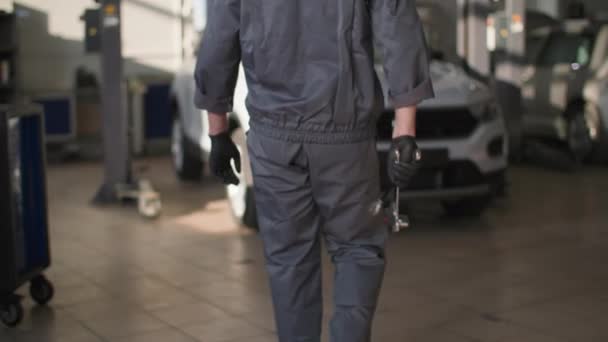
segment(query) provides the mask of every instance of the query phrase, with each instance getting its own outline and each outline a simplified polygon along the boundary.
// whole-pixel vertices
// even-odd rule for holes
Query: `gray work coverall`
[[[384,273],[387,228],[373,208],[380,195],[378,159],[375,148],[376,119],[384,108],[384,95],[374,68],[374,40],[382,56],[387,82],[389,100],[395,108],[414,105],[434,95],[429,75],[426,43],[414,0],[210,0],[208,24],[201,44],[195,75],[198,90],[194,97],[198,107],[216,113],[229,113],[240,62],[244,66],[248,87],[247,107],[250,115],[248,146],[254,179],[255,196],[270,280],[279,339],[283,342],[320,342],[322,307],[320,244],[322,237],[335,265],[334,316],[331,322],[331,338],[333,342],[369,342],[371,334],[371,325]]]

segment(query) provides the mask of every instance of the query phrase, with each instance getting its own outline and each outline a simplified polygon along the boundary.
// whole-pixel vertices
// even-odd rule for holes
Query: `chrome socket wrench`
[[[392,212],[393,216],[393,232],[398,233],[410,227],[410,221],[408,215],[400,215],[400,188],[396,186],[395,191],[395,199],[393,203],[393,208]],[[398,163],[400,160],[400,155],[399,151],[395,151],[396,159],[394,161]]]

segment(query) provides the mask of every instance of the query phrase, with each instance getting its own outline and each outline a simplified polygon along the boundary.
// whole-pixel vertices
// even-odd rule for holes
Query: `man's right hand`
[[[421,154],[413,136],[406,135],[394,138],[389,152],[387,169],[390,180],[396,186],[400,188],[404,188],[408,186],[411,180],[420,167]]]
[[[231,160],[234,160],[234,164],[237,172],[241,173],[241,163],[240,154],[236,146],[232,140],[228,132],[227,131],[214,135],[210,136],[212,144],[209,163],[211,171],[214,175],[222,180],[224,184],[232,184],[237,185],[239,184],[239,180],[232,167]]]

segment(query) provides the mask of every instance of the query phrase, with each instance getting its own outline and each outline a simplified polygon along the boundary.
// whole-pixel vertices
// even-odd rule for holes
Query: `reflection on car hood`
[[[428,109],[432,108],[459,107],[468,107],[471,105],[489,101],[493,97],[488,87],[470,76],[460,67],[448,62],[433,60],[430,65],[430,71],[435,93],[435,98],[427,100],[421,103],[418,107]],[[378,73],[385,92],[386,91],[384,74],[380,69]],[[391,104],[387,103],[386,108],[392,108]]]

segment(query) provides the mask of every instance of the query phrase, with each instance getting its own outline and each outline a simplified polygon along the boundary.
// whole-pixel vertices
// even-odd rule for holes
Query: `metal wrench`
[[[395,200],[393,203],[393,232],[398,233],[410,227],[410,221],[408,215],[400,215],[400,188],[397,186],[395,189]],[[400,153],[397,149],[395,152],[396,159],[395,162],[399,163],[400,159]]]

